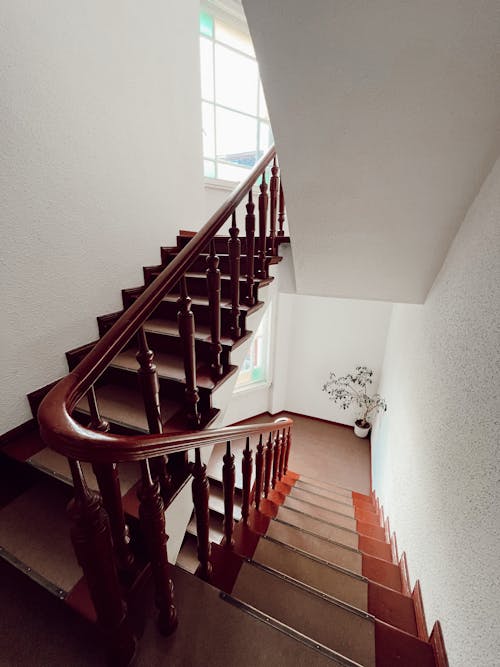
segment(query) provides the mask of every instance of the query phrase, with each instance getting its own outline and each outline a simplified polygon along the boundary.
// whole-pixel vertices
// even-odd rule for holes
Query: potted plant
[[[354,428],[354,433],[359,437],[363,438],[367,436],[371,428],[371,424],[368,420],[369,414],[375,414],[380,411],[387,411],[386,401],[378,394],[371,396],[367,395],[366,386],[372,384],[373,371],[365,366],[357,366],[354,372],[338,378],[334,372],[330,372],[329,380],[323,385],[322,390],[326,392],[331,400],[339,404],[341,408],[345,410],[353,404],[360,408],[361,416],[355,421]]]

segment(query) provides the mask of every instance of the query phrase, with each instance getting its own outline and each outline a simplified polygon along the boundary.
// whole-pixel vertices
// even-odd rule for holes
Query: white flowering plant
[[[368,420],[368,416],[373,413],[375,414],[380,411],[384,412],[388,409],[386,402],[378,393],[371,396],[367,395],[367,386],[372,384],[373,370],[365,366],[356,366],[355,371],[339,378],[334,372],[330,372],[329,379],[323,386],[322,390],[328,394],[329,399],[334,401],[344,410],[348,409],[351,405],[356,405],[360,410],[361,416],[356,423],[362,428],[366,428],[371,425]]]

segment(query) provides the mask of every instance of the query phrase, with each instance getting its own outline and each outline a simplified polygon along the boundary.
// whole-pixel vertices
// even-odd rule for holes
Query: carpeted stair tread
[[[357,523],[355,519],[329,509],[296,498],[295,496],[289,495],[284,502],[284,507],[297,510],[326,521],[346,528],[350,530],[356,531]]]
[[[0,546],[34,572],[30,574],[35,577],[40,576],[63,591],[68,593],[82,576],[82,572],[76,560],[70,538],[70,521],[66,513],[66,507],[73,494],[71,489],[50,479],[41,481],[0,510]]]
[[[362,570],[362,555],[359,551],[347,547],[341,544],[326,540],[316,535],[301,531],[297,527],[276,521],[271,521],[266,534],[270,537],[283,543],[297,548],[355,573],[361,574]]]
[[[55,476],[68,484],[73,485],[67,458],[49,448],[45,448],[30,458],[27,462],[43,471]],[[141,477],[140,467],[138,463],[133,462],[119,463],[118,465],[120,485],[122,496],[126,494]],[[90,489],[98,491],[98,484],[92,469],[92,465],[83,461],[81,464],[85,478]]]
[[[149,667],[167,664],[171,667],[252,667],[256,665],[267,665],[303,667],[332,667],[338,663],[303,643],[266,623],[222,598],[218,590],[175,566],[172,570],[180,622],[175,632],[167,638],[161,636],[157,630],[154,610],[151,606],[152,585],[144,590],[145,607],[150,615],[133,667]]]
[[[327,498],[320,498],[316,495],[303,490],[294,486],[290,492],[290,496],[296,499],[329,509],[338,513],[353,518],[355,517],[355,508],[351,505],[343,504]]]
[[[373,619],[351,609],[344,607],[300,587],[252,564],[243,563],[233,591],[233,596],[259,609],[270,616],[290,626],[314,640],[367,667],[375,667],[375,632]]]
[[[351,548],[358,549],[359,541],[357,533],[337,525],[331,524],[304,513],[292,510],[284,506],[279,508],[277,519],[292,525],[309,531],[321,537],[338,542]]]
[[[313,478],[309,476],[301,474],[298,481],[299,482],[313,487],[326,489],[348,497],[348,498],[352,498],[352,490],[345,487],[332,482],[328,482],[321,480],[317,478]]]
[[[147,433],[149,432],[142,396],[139,391],[120,385],[108,384],[96,388],[96,396],[102,418],[124,427]],[[176,402],[166,400],[161,398],[161,417],[164,424],[180,412],[181,406]],[[77,410],[86,414],[90,414],[87,398],[83,397],[77,405]]]
[[[368,609],[368,585],[359,575],[328,565],[282,544],[268,539],[261,539],[258,544],[252,560],[285,574],[303,583],[364,611]]]
[[[308,483],[304,483],[300,478],[295,484],[295,488],[319,497],[318,504],[322,504],[319,502],[324,499],[327,499],[351,506],[354,505],[352,494],[346,495],[321,487],[314,486]]]

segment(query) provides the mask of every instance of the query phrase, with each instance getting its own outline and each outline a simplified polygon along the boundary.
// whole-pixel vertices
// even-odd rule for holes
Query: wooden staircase
[[[144,285],[122,291],[123,310],[98,317],[99,339],[66,353],[70,375],[30,395],[33,412],[39,416],[40,432],[33,422],[5,436],[0,456],[0,555],[99,628],[108,664],[121,667],[133,662],[138,640],[154,598],[160,634],[170,637],[168,658],[178,665],[249,665],[265,659],[305,664],[444,666],[438,625],[428,642],[418,588],[410,596],[403,569],[375,499],[317,481],[304,479],[288,470],[293,420],[217,428],[217,391],[238,371],[230,356],[250,337],[248,318],[263,307],[262,292],[271,282],[270,266],[279,262],[279,244],[288,241],[283,232],[284,211],[275,152],[272,148],[224,205],[197,235],[181,230],[175,246],[161,248],[161,265],[144,267]],[[244,659],[233,640],[200,656],[199,643],[209,642],[208,631],[224,640],[220,627],[232,627],[236,638],[243,627],[264,642]],[[187,639],[186,628],[178,629],[178,611],[194,620],[196,600],[203,599],[211,619]],[[188,527],[175,569],[168,557],[168,521]],[[240,241],[235,208],[247,196],[245,236]],[[259,178],[258,237],[252,191]],[[265,169],[271,168],[269,208]],[[229,219],[229,237],[216,234]],[[186,492],[193,497],[185,517]],[[153,664],[139,652],[139,664]],[[152,587],[147,601],[140,596]]]

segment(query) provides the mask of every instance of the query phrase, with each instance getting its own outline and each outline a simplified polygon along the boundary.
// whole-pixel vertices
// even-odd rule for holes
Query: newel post
[[[71,538],[78,561],[83,570],[97,616],[98,624],[104,636],[107,647],[108,664],[113,667],[124,667],[129,664],[135,653],[136,641],[131,629],[127,614],[127,608],[122,596],[114,559],[112,539],[107,515],[99,501],[99,497],[88,489],[79,462],[73,459],[68,459],[73,480],[75,497],[68,506],[68,513],[73,522],[71,530]]]

